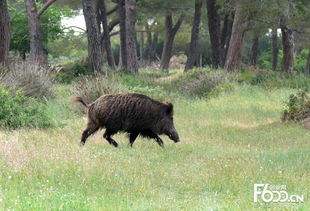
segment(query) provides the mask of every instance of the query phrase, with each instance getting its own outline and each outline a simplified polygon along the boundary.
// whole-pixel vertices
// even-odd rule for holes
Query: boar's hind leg
[[[141,132],[142,136],[150,138],[155,139],[156,142],[162,147],[164,146],[164,142],[163,141],[158,135],[153,132],[149,130],[144,130],[146,131]]]
[[[86,140],[87,138],[98,130],[98,128],[94,128],[88,127],[83,131],[81,140],[80,144],[81,146],[85,145]]]
[[[114,147],[118,147],[118,143],[113,139],[110,137],[114,134],[116,134],[112,132],[107,129],[106,130],[103,136],[109,143],[110,145],[111,143]]]
[[[129,138],[130,146],[132,147],[133,144],[139,134],[139,132],[131,132]]]

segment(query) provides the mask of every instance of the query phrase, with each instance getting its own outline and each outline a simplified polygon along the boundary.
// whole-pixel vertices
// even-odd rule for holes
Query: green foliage
[[[122,74],[124,75],[121,75],[121,79],[123,84],[129,87],[135,87],[142,86],[146,85],[146,79],[145,81],[141,80],[142,79],[136,76],[126,74]]]
[[[93,73],[89,62],[84,60],[83,60],[72,63],[68,64],[67,64],[62,71],[56,74],[55,78],[57,82],[64,83],[70,83],[76,78],[80,76],[87,75],[92,75]]]
[[[29,32],[27,16],[24,10],[17,8],[19,7],[11,6],[9,5],[10,20],[11,30],[11,38],[10,49],[14,51],[18,51],[22,53],[25,53],[30,51],[30,43]]]
[[[296,56],[294,66],[294,70],[296,70],[301,73],[304,73],[307,65],[308,53],[308,49],[304,49]]]
[[[0,128],[13,129],[24,127],[29,127],[44,128],[52,126],[51,120],[50,120],[45,112],[45,106],[37,101],[33,100],[32,98],[26,97],[22,91],[11,92],[7,89],[0,86]]]
[[[11,37],[11,44],[10,46],[11,50],[17,51],[21,53],[26,53],[30,51],[30,43],[28,23],[27,15],[24,8],[24,1],[9,1],[8,3],[10,16],[10,20],[12,28]],[[42,40],[46,47],[47,43],[56,39],[64,35],[64,29],[60,22],[63,17],[71,17],[74,13],[67,7],[60,7],[55,5],[51,5],[40,17],[41,25]],[[37,3],[38,10],[42,5],[41,3]]]
[[[207,96],[213,89],[222,84],[236,81],[236,78],[231,74],[225,71],[219,70],[214,71],[214,70],[199,69],[195,69],[195,70],[190,71],[181,76],[173,83],[172,84],[176,89],[181,91],[181,92],[190,96],[199,96],[197,97]]]
[[[40,18],[41,24],[41,28],[43,40],[47,45],[48,41],[52,41],[57,39],[61,37],[65,34],[64,28],[61,23],[62,18],[67,17],[72,17],[74,14],[74,12],[66,6],[62,6],[62,7],[56,5],[52,5],[42,14]],[[38,3],[37,8],[38,6],[38,10],[44,5],[40,3]]]
[[[292,74],[284,73],[272,71],[264,70],[260,70],[256,71],[246,71],[240,74],[238,82],[242,82],[247,83],[253,85],[258,85],[265,88],[288,88],[305,89],[310,88],[310,78],[305,76],[306,75],[298,73]]]
[[[55,40],[48,43],[49,55],[49,62],[55,64],[61,64],[61,65],[65,64],[72,63],[72,61],[78,61],[87,58],[88,53],[87,52],[87,39],[85,34],[76,35],[72,32],[70,31],[63,36]]]
[[[257,63],[257,67],[264,69],[271,70],[272,68],[272,51],[269,47],[268,49],[264,51],[259,55]],[[278,58],[278,62],[277,69],[280,70],[282,65],[281,64],[283,57],[283,50],[281,49],[279,49]]]
[[[275,78],[277,75],[277,73],[272,71],[263,70],[260,70],[256,71],[246,71],[240,74],[238,82],[244,82],[248,83],[252,85],[258,85],[263,83],[270,79]]]
[[[289,98],[288,102],[286,104],[286,108],[283,113],[282,118],[283,121],[292,121],[296,122],[301,121],[308,117],[310,117],[310,99],[309,90],[302,90],[295,94],[290,95]]]

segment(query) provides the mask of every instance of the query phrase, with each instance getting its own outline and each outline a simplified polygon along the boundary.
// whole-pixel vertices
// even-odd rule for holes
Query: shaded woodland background
[[[247,0],[239,0],[235,1],[225,0],[188,1],[180,0],[167,1],[125,0],[115,1],[99,0],[95,1],[87,0],[80,1],[60,0],[27,0],[23,1],[1,0],[1,37],[0,62],[7,65],[8,57],[12,58],[21,57],[22,59],[45,65],[49,64],[56,65],[87,59],[93,72],[102,72],[102,65],[109,65],[109,71],[119,68],[130,74],[138,74],[139,68],[154,67],[164,70],[169,69],[171,57],[176,56],[177,63],[181,63],[185,71],[198,67],[210,66],[214,68],[223,68],[229,71],[237,72],[248,66],[275,70],[290,73],[296,71],[308,74],[310,65],[309,40],[310,17],[309,2],[305,0],[265,0],[261,1]],[[61,18],[72,17],[83,10],[87,31],[78,33],[74,32],[75,27],[66,27],[61,24]]]

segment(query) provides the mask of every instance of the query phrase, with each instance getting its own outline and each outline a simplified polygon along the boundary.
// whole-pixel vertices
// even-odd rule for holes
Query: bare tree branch
[[[47,8],[53,4],[53,3],[57,1],[58,0],[50,0],[46,2],[42,7],[42,9],[41,7],[37,14],[37,17],[39,17],[45,12]]]
[[[157,32],[154,30],[136,30],[136,32]],[[121,32],[119,31],[114,31],[116,32],[112,32],[111,31],[110,36],[114,36],[119,34]]]
[[[80,27],[76,26],[69,26],[63,29],[70,29],[74,28],[78,29],[82,31],[82,33],[86,32],[86,30]]]
[[[118,18],[113,20],[112,20],[109,25],[109,31],[111,32],[114,28],[114,27],[120,23],[120,19]]]
[[[107,12],[107,16],[108,16],[117,11],[119,7],[118,6],[117,4],[116,6],[109,11]]]

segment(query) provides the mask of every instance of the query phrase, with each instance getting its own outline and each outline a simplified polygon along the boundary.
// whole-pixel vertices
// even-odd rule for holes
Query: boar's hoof
[[[118,143],[116,142],[112,142],[112,145],[117,148],[118,147]]]

